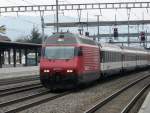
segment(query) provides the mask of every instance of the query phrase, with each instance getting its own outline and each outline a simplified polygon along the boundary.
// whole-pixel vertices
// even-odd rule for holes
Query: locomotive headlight
[[[74,71],[70,69],[69,70],[68,68],[67,73],[72,73]]]
[[[50,72],[50,70],[46,69],[44,69],[45,74],[46,73]]]

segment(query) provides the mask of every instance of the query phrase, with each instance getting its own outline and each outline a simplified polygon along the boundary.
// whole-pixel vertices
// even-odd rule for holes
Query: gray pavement
[[[25,76],[38,75],[39,75],[39,66],[30,66],[28,67],[20,67],[12,68],[14,67],[6,68],[0,68],[0,79],[5,79],[16,78]]]
[[[150,113],[150,91],[146,98],[143,104],[138,113]]]

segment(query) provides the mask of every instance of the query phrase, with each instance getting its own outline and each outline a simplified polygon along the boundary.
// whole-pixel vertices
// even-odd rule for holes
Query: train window
[[[114,52],[113,56],[113,60],[115,63],[118,58],[117,54],[118,53]]]
[[[109,62],[109,52],[107,50],[107,61],[105,62]]]
[[[117,53],[113,53],[112,61],[115,62],[116,62],[117,57],[116,54]]]
[[[105,50],[104,55],[104,62],[108,61],[107,60],[107,56],[106,58],[107,55],[107,52]]]
[[[107,52],[105,52],[105,61],[106,63],[108,59],[107,56]]]
[[[118,58],[118,55],[115,51],[114,56],[114,62],[117,62]]]
[[[117,56],[116,62],[117,60],[119,63],[120,59],[120,55],[118,51]]]
[[[120,52],[119,55],[119,61],[123,60],[121,58],[122,56]]]
[[[109,52],[110,54],[109,58],[111,59],[109,59],[111,63],[113,59],[112,60],[113,56],[112,58],[113,54],[112,56],[113,53],[112,52]]]
[[[102,62],[105,62],[105,53],[106,52],[102,51],[102,60],[103,58]]]
[[[76,47],[75,50],[75,56],[82,56],[83,54],[82,48],[80,47]]]
[[[107,52],[105,50],[104,55],[104,62],[107,62]]]
[[[107,52],[107,62],[109,62],[109,52]]]
[[[102,56],[101,60],[104,62],[119,62],[123,59],[120,57],[122,57],[121,53],[117,52],[103,51],[102,53],[101,51],[101,56]],[[125,58],[128,59],[130,58],[126,56]]]
[[[115,60],[115,62],[118,62],[119,60],[119,53],[116,52],[115,55],[116,55]]]
[[[115,57],[116,57],[114,52],[111,52],[111,62],[114,62],[115,61]]]
[[[109,59],[110,57],[109,62],[111,62],[113,61],[113,52],[108,52],[110,53],[110,56]]]
[[[50,47],[46,47],[45,50],[45,57],[49,59],[72,59],[74,56],[74,47],[70,46],[52,46]]]
[[[111,60],[111,54],[112,53],[108,52],[108,62],[112,61]]]
[[[114,56],[114,62],[117,62],[118,58],[118,53],[116,51],[114,54],[115,58]]]
[[[110,52],[110,60],[109,61],[113,62],[117,62],[121,60],[121,57],[119,52]]]
[[[110,58],[110,62],[114,61],[113,60],[113,52],[108,52],[110,53],[110,57],[108,58]]]
[[[112,60],[112,52],[109,52],[109,62],[113,61]]]
[[[101,59],[99,60],[102,62],[104,62],[105,58],[104,57],[104,51],[101,51],[100,56]]]

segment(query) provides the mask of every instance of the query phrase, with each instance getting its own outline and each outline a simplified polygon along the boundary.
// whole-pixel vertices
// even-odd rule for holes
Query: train
[[[92,82],[93,81],[98,80],[102,77],[110,75],[114,75],[118,73],[135,70],[136,69],[145,68],[150,66],[150,52],[147,50],[143,48],[137,48],[121,46],[112,44],[104,43],[100,43],[95,41],[87,36],[82,35],[73,33],[65,32],[58,32],[60,33],[55,33],[48,38],[46,40],[42,45],[41,57],[40,62],[40,80],[43,85],[47,88],[51,89],[51,90],[59,88],[62,88],[66,86],[75,86],[79,84]]]

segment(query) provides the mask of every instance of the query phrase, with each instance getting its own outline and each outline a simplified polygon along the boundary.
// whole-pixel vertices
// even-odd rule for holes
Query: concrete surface
[[[138,113],[150,113],[150,91],[146,98]]]
[[[30,76],[33,75],[39,75],[39,66],[31,66],[29,67],[21,67],[11,68],[13,67],[7,68],[0,68],[0,79],[7,79],[8,77],[8,79],[16,77]]]

